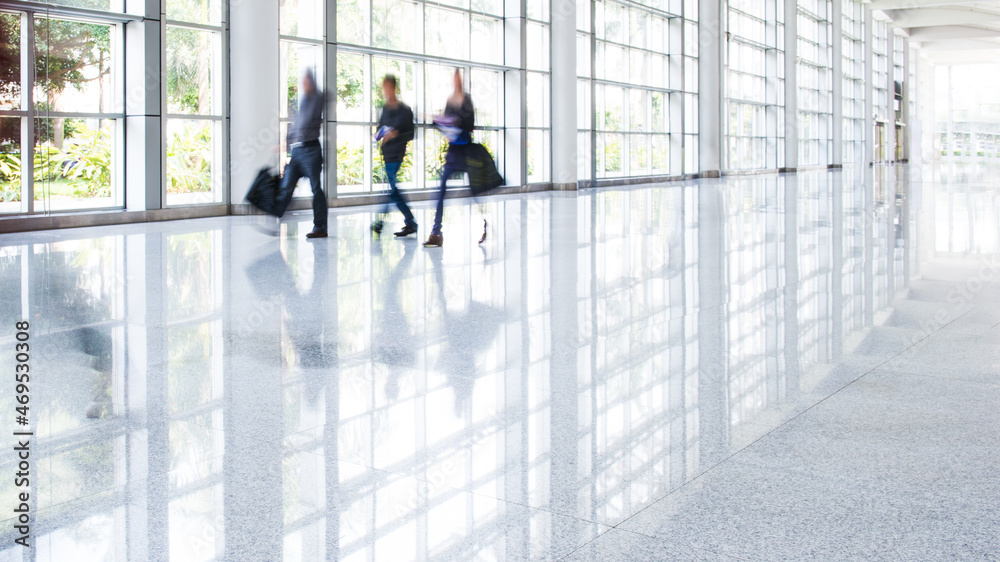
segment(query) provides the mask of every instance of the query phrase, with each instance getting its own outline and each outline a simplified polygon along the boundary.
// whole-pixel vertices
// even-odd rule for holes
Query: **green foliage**
[[[111,71],[110,56],[110,27],[106,25],[75,22],[41,18],[36,18],[35,27],[36,59],[36,84],[48,97],[60,93],[70,84],[80,91],[86,82],[101,79]],[[84,69],[98,69],[96,76],[85,78]]]
[[[207,192],[212,190],[211,162],[212,158],[212,126],[210,122],[200,126],[185,126],[174,132],[168,141],[167,160],[167,189],[169,193]]]
[[[169,111],[173,113],[205,114],[212,111],[209,84],[212,80],[210,69],[211,63],[209,59],[210,47],[208,34],[192,29],[173,27],[167,29],[166,93]]]
[[[63,149],[47,144],[36,146],[33,152],[34,177],[36,182],[60,182],[66,184],[78,198],[109,197],[111,190],[111,164],[112,144],[110,134],[107,130],[81,128],[73,137],[65,139]],[[7,202],[20,200],[21,169],[20,154],[14,153],[0,154],[0,199]]]

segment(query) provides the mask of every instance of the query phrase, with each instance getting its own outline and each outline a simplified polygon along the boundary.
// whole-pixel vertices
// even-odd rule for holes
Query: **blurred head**
[[[464,91],[463,83],[462,78],[461,72],[459,68],[456,68],[454,72],[453,78],[454,82],[454,89],[456,94]]]
[[[311,68],[307,68],[303,73],[302,78],[302,91],[307,96],[311,96],[316,93],[317,89],[316,79],[313,71]]]
[[[382,85],[382,89],[385,99],[390,101],[395,99],[398,88],[398,80],[393,74],[388,74],[383,78]]]

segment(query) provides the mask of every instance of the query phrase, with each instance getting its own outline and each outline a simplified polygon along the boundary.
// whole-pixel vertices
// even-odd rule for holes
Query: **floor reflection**
[[[35,547],[2,550],[4,560],[411,559],[558,558],[624,520],[904,348],[912,334],[888,320],[923,263],[947,256],[997,252],[997,190],[980,184],[934,182],[905,169],[877,168],[706,181],[489,200],[491,238],[481,249],[457,233],[474,231],[480,212],[460,202],[446,209],[451,242],[441,250],[424,250],[413,241],[375,240],[368,235],[369,212],[332,213],[330,240],[306,240],[296,221],[280,241],[259,236],[242,218],[0,236],[3,326],[30,317],[35,345]],[[16,489],[3,480],[0,495],[8,505]],[[13,409],[12,397],[4,393],[0,409]],[[0,535],[12,545],[7,522]],[[0,345],[5,362],[13,346]],[[0,470],[13,468],[8,454]]]

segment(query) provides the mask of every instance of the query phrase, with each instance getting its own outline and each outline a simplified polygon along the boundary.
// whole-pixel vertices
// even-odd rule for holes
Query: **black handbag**
[[[259,172],[252,184],[246,196],[247,201],[260,210],[266,213],[273,214],[278,189],[280,180],[278,175],[272,171],[271,167],[264,167]]]
[[[504,184],[504,179],[498,171],[493,159],[485,147],[477,143],[470,143],[466,150],[466,166],[469,177],[470,189],[473,195],[479,195]]]

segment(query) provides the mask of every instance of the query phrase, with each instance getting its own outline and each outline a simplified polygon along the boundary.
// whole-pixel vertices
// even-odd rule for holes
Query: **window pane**
[[[472,0],[472,10],[497,15],[503,15],[503,4],[502,0]]]
[[[34,157],[34,190],[35,208],[36,212],[120,206],[115,183],[117,145],[116,120],[53,118],[39,118],[35,120],[36,138]]]
[[[341,42],[362,45],[369,45],[369,30],[370,4],[369,0],[337,0],[336,4],[337,16],[337,40]]]
[[[169,0],[165,1],[167,19],[177,21],[194,23],[208,25],[218,25],[221,20],[221,0]]]
[[[450,10],[440,9],[426,6],[425,35],[426,54],[465,60],[469,58],[469,22],[467,14]]]
[[[213,43],[215,34],[211,32],[168,26],[166,32],[166,77],[167,113],[174,114],[211,115],[218,112],[214,98],[213,55],[215,51]]]
[[[21,31],[20,16],[16,14],[0,13],[0,110],[13,110],[20,109],[21,101],[21,64],[20,35]],[[0,144],[4,140],[0,138]]]
[[[651,165],[650,173],[659,175],[668,173],[669,161],[669,135],[652,135],[651,140],[651,157],[650,161]]]
[[[548,70],[550,61],[549,40],[549,34],[548,27],[540,24],[528,23],[526,27],[527,31],[527,68],[535,70]]]
[[[281,118],[290,118],[296,116],[299,99],[298,93],[302,76],[307,69],[311,69],[314,73],[318,84],[323,85],[322,66],[322,48],[314,44],[282,41],[279,43],[280,55],[280,69],[283,86],[279,94],[280,99]]]
[[[645,135],[630,135],[629,143],[630,167],[629,174],[634,176],[649,175],[649,137]]]
[[[345,53],[337,53],[337,121],[364,121],[367,114],[368,108],[364,107],[364,56]]]
[[[548,75],[533,73],[527,73],[526,93],[527,127],[549,127],[549,79]]]
[[[501,105],[503,80],[501,73],[487,70],[473,69],[471,73],[471,84],[470,94],[473,99],[476,112],[476,127],[489,127],[502,126],[503,109]]]
[[[21,211],[21,142],[21,117],[0,117],[0,213],[15,213]]]
[[[365,177],[366,156],[365,151],[366,145],[370,140],[369,128],[365,126],[337,126],[337,171],[338,193],[353,193],[369,191]]]
[[[478,16],[472,16],[472,35],[475,39],[471,44],[472,51],[471,56],[473,61],[480,62],[498,64],[502,62],[502,25],[500,20],[492,18],[486,18]]]
[[[402,51],[413,52],[418,49],[418,31],[416,27],[419,12],[417,3],[401,0],[374,0],[373,5],[373,45],[379,47]]]
[[[48,110],[66,112],[109,113],[117,111],[114,66],[111,59],[112,26],[75,22],[44,18],[35,18],[35,36],[36,72],[34,92],[36,108],[41,111]]]
[[[167,119],[167,149],[166,162],[167,190],[166,201],[167,205],[181,205],[216,202],[221,200],[221,190],[218,184],[219,171],[216,167],[217,143],[216,122],[207,120]]]
[[[527,149],[528,183],[549,181],[549,165],[550,157],[549,138],[550,132],[541,130],[528,130],[527,135]]]
[[[317,39],[323,37],[323,3],[318,0],[282,0],[280,8],[280,33],[283,35]]]

